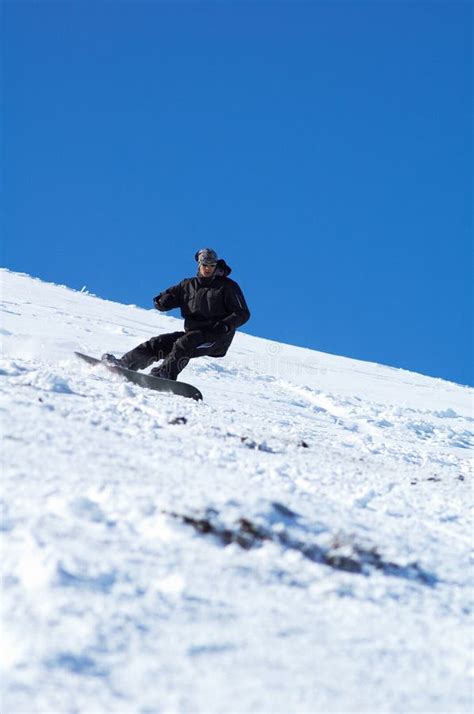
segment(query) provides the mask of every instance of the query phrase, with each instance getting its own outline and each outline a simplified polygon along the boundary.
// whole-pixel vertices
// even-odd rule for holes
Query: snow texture
[[[119,355],[152,335],[177,329],[181,322],[151,310],[122,305],[4,270],[1,274],[1,355],[2,473],[1,521],[2,551],[2,712],[10,714],[224,712],[471,712],[473,704],[472,555],[472,389],[401,370],[285,345],[239,333],[226,358],[193,360],[181,377],[203,391],[203,403],[141,389],[100,367],[93,369],[73,356],[74,349],[97,356],[108,350]]]

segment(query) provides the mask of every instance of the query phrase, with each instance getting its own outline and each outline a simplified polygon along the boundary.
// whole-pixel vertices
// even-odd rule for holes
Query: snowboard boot
[[[156,377],[169,380],[170,378],[169,374],[164,370],[160,367],[155,367],[150,370],[150,376]]]
[[[107,365],[116,366],[120,366],[124,367],[125,366],[122,362],[122,360],[114,356],[114,355],[110,353],[106,353],[101,356],[101,361],[105,362]]]

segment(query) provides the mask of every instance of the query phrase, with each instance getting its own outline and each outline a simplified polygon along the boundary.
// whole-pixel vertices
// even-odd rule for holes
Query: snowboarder
[[[154,298],[154,307],[163,312],[179,307],[184,320],[184,331],[163,334],[152,338],[123,355],[120,359],[109,353],[102,356],[103,361],[133,370],[144,369],[156,361],[163,360],[161,364],[150,371],[153,376],[174,380],[192,358],[203,356],[221,357],[226,354],[234,337],[236,329],[248,321],[250,314],[244,297],[238,284],[228,277],[232,270],[224,260],[219,258],[213,249],[205,248],[194,254],[198,265],[197,276],[183,280],[178,284],[164,291]]]

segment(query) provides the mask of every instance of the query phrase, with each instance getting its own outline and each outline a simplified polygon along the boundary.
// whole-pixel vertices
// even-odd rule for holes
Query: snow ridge
[[[178,321],[155,312],[118,304],[2,270],[0,382],[2,425],[2,496],[0,500],[3,575],[2,710],[10,713],[171,712],[346,712],[470,712],[472,708],[472,468],[473,418],[471,389],[421,375],[280,344],[239,333],[226,359],[192,360],[182,377],[203,392],[204,403],[144,390],[99,367],[94,370],[73,357],[74,349],[96,355],[108,350],[119,354],[152,335],[175,329]]]

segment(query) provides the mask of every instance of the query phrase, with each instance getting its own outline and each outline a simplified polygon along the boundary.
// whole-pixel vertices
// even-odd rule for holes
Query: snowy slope
[[[193,360],[181,377],[203,391],[204,403],[152,392],[125,382],[101,367],[94,370],[73,357],[73,349],[99,356],[103,351],[123,352],[152,335],[175,329],[182,323],[151,310],[117,304],[7,271],[1,271],[2,544],[2,713],[29,713],[296,712],[467,712],[472,710],[472,473],[472,389],[401,370],[338,357],[239,334],[226,358]]]

